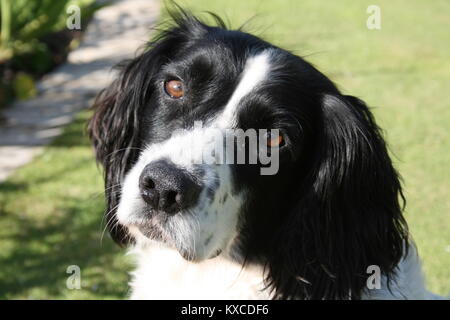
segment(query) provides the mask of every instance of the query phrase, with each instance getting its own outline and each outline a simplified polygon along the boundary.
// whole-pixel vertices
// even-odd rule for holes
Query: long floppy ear
[[[367,279],[367,268],[371,265],[377,265],[385,276],[391,274],[404,253],[408,235],[406,223],[402,215],[402,208],[399,197],[404,201],[398,175],[392,165],[385,143],[369,110],[362,101],[354,97],[336,94],[325,95],[317,119],[316,129],[319,134],[316,140],[313,155],[309,162],[300,192],[300,199],[290,213],[279,235],[269,263],[269,274],[268,281],[274,291],[274,298],[333,299],[359,299],[365,287]]]
[[[146,51],[134,59],[122,64],[118,79],[98,95],[93,107],[94,113],[88,125],[88,132],[94,146],[97,160],[104,168],[105,188],[107,206],[106,211],[106,222],[113,239],[120,244],[126,244],[126,235],[122,226],[118,225],[116,217],[116,212],[120,199],[122,182],[127,172],[137,160],[140,152],[141,145],[140,136],[141,115],[143,109],[148,103],[152,94],[154,79],[161,66],[165,63],[174,52],[176,46],[180,47],[186,42],[187,36],[188,23],[194,24],[194,20],[189,20],[180,15],[173,19],[178,19],[176,26],[166,30],[160,30],[159,36],[152,42],[148,44]]]
[[[140,111],[140,107],[133,99],[133,88],[130,77],[132,72],[132,67],[133,62],[122,71],[119,79],[115,81],[98,95],[93,106],[94,113],[88,124],[88,132],[94,147],[97,161],[103,166],[104,170],[106,205],[105,217],[106,224],[112,237],[118,244],[126,244],[126,233],[122,226],[118,225],[115,212],[120,200],[121,184],[125,174],[133,163],[137,159],[140,146],[138,137],[139,127],[138,119]]]

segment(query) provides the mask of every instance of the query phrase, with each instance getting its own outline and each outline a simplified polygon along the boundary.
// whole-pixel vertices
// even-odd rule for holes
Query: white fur
[[[199,263],[190,263],[183,259],[176,251],[163,247],[157,243],[146,248],[138,247],[129,252],[136,257],[138,267],[132,274],[132,280],[130,284],[132,290],[131,299],[259,299],[270,299],[269,291],[264,291],[262,267],[254,266],[243,269],[236,263],[231,262],[227,258],[222,256]],[[401,260],[397,268],[397,274],[390,286],[392,292],[388,290],[385,275],[381,279],[381,289],[367,289],[363,294],[363,299],[433,299],[440,298],[426,291],[420,262],[415,250],[411,245],[409,254]]]
[[[270,70],[270,50],[266,50],[256,56],[249,58],[247,62],[240,81],[235,91],[228,102],[222,115],[218,119],[217,123],[221,127],[229,128],[234,124],[239,104],[240,101],[260,84],[263,80],[267,79],[267,76]]]
[[[130,252],[137,258],[138,267],[132,274],[132,280],[130,284],[132,292],[130,299],[265,299],[270,297],[262,291],[263,287],[262,273],[260,268],[255,267],[242,270],[238,264],[231,262],[221,255],[215,258],[196,263],[189,262],[184,259],[174,250],[165,248],[158,243],[146,248],[139,247]]]

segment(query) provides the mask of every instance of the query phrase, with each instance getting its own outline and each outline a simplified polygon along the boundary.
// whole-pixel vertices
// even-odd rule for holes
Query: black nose
[[[195,181],[193,176],[186,171],[177,167],[171,162],[167,160],[158,160],[147,165],[140,175],[139,184],[141,195],[144,201],[149,204],[151,208],[160,211],[170,214],[175,214],[180,211],[194,205],[197,201],[202,187]]]

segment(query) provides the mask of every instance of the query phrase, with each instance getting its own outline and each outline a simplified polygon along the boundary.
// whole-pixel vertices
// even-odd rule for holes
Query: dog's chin
[[[212,259],[218,257],[222,253],[222,249],[213,250],[211,254],[206,254],[204,248],[194,249],[188,250],[185,246],[181,246],[175,241],[173,241],[169,231],[164,231],[161,227],[150,223],[140,224],[136,227],[142,235],[147,239],[157,242],[175,250],[180,254],[183,259],[190,262],[197,263],[201,262],[205,260]]]

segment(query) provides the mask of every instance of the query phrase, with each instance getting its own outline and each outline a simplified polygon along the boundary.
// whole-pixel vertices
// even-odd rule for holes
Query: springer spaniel
[[[114,240],[130,247],[138,263],[131,283],[133,299],[266,299],[425,299],[434,297],[425,288],[419,260],[402,213],[403,196],[398,174],[393,166],[384,141],[368,107],[358,98],[342,94],[327,77],[302,58],[240,30],[229,30],[216,15],[216,26],[210,26],[188,13],[181,10],[172,14],[174,25],[161,31],[142,54],[123,65],[119,77],[97,97],[89,127],[97,158],[104,168],[107,224]]]

